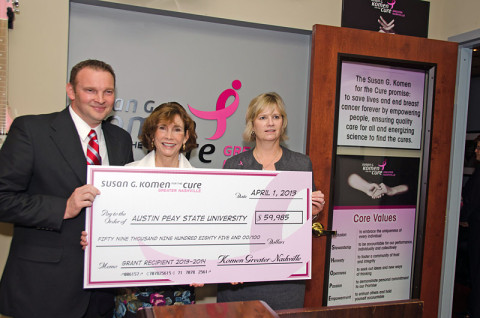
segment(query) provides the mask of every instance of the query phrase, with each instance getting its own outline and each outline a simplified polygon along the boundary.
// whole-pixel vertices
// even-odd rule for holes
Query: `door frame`
[[[457,43],[407,36],[382,34],[377,32],[318,25],[313,28],[309,113],[309,119],[307,131],[307,154],[312,158],[316,187],[325,193],[327,200],[326,209],[319,219],[322,224],[328,224],[331,193],[333,159],[335,151],[334,147],[335,111],[338,53],[437,64],[437,69],[434,93],[433,122],[431,136],[430,170],[428,176],[429,183],[427,191],[427,208],[424,232],[424,243],[428,248],[424,249],[420,293],[420,299],[424,301],[425,317],[437,317],[438,312],[444,241],[444,234],[448,192],[449,170],[444,168],[450,164],[451,135],[447,132],[452,131],[452,123],[455,95],[456,64],[449,61],[457,59]],[[313,277],[307,284],[307,292],[305,306],[321,306],[324,292],[324,269],[327,244],[325,237],[313,241]]]
[[[453,295],[455,279],[455,272],[460,210],[462,184],[463,178],[463,166],[467,125],[468,109],[472,56],[472,48],[480,45],[480,29],[450,37],[447,40],[458,43],[457,73],[456,82],[455,107],[453,121],[451,151],[449,180],[448,185],[448,195],[446,221],[442,268],[442,276],[438,317],[451,317],[453,306]]]

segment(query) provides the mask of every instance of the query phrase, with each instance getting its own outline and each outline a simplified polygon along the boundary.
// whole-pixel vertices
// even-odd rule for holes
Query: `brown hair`
[[[71,69],[69,81],[75,91],[75,88],[77,77],[78,72],[83,69],[88,67],[89,68],[96,70],[104,71],[108,72],[113,76],[114,82],[114,87],[116,82],[116,77],[113,68],[108,64],[102,61],[92,59],[88,59],[78,63]]]
[[[480,135],[478,135],[474,140],[475,145],[477,146],[480,141]]]
[[[185,145],[185,150],[181,148],[180,152],[188,152],[198,146],[196,142],[197,135],[195,129],[195,123],[181,105],[176,102],[168,102],[162,104],[155,108],[151,114],[146,119],[143,125],[141,134],[139,138],[145,148],[146,148],[150,151],[154,149],[152,145],[153,143],[155,132],[160,122],[164,122],[168,123],[172,122],[175,116],[179,115],[184,124],[185,134],[187,131],[189,137]]]

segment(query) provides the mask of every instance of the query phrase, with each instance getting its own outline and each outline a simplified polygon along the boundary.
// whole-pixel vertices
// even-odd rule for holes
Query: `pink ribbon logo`
[[[378,165],[380,167],[381,167],[382,172],[384,170],[387,163],[387,160],[384,160],[383,163]]]
[[[391,1],[393,2],[387,2],[387,4],[391,6],[391,8],[392,10],[396,2],[396,0]]]
[[[189,110],[197,117],[202,119],[213,120],[217,120],[217,128],[213,136],[205,139],[216,140],[223,136],[226,130],[227,124],[227,118],[234,114],[239,104],[239,94],[235,91],[240,89],[242,84],[239,80],[233,80],[232,85],[233,89],[227,89],[222,92],[218,98],[215,111],[204,111],[198,110],[189,105],[188,106]],[[232,95],[234,98],[233,102],[226,107],[226,102]]]

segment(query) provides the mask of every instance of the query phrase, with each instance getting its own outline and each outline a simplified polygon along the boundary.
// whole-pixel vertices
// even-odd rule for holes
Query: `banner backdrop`
[[[342,64],[339,103],[339,108],[337,140],[337,146],[356,146],[390,148],[421,149],[425,83],[425,71],[387,66],[344,61]]]
[[[343,6],[341,26],[366,30],[377,31],[385,33],[406,35],[422,37],[428,38],[429,8],[429,2],[417,0],[343,0]]]
[[[69,69],[79,61],[89,58],[101,59],[112,65],[117,75],[117,99],[111,121],[132,134],[135,160],[142,158],[146,154],[137,137],[144,120],[156,106],[164,102],[177,101],[183,106],[195,121],[199,147],[191,153],[191,164],[198,168],[221,168],[226,159],[253,146],[243,142],[241,137],[245,124],[245,113],[251,99],[261,93],[275,91],[284,99],[288,113],[287,147],[295,151],[304,152],[305,143],[310,55],[310,32],[288,32],[210,22],[75,3],[71,3],[69,46]]]
[[[332,229],[337,230],[337,235],[331,239],[329,266],[328,298],[327,302],[328,306],[409,299],[414,243],[416,205],[418,190],[419,158],[410,158],[367,156],[346,156],[338,155],[336,161]]]

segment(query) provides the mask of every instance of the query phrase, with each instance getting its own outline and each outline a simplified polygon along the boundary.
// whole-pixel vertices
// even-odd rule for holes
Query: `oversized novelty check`
[[[189,170],[153,168],[88,166],[88,182],[100,190],[101,194],[96,197],[92,207],[87,210],[86,225],[89,244],[85,254],[84,288],[237,282],[309,279],[311,272],[311,196],[312,176],[310,172],[193,169]]]

